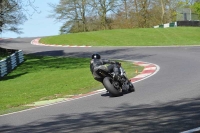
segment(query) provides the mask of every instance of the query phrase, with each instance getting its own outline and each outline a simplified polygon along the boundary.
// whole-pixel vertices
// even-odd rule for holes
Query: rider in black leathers
[[[122,65],[118,62],[104,59],[101,59],[101,56],[98,54],[93,54],[92,57],[90,64],[90,71],[92,72],[94,79],[102,83],[103,81],[102,77],[101,77],[96,73],[98,69],[100,69],[110,73],[113,72],[115,73],[114,78],[114,79],[119,80],[120,78],[120,72],[119,65]],[[105,65],[108,64],[110,65]]]

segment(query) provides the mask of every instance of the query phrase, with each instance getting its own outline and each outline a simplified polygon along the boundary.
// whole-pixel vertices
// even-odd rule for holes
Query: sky
[[[18,27],[22,28],[22,32],[24,33],[19,35],[19,34],[11,32],[4,32],[1,34],[0,35],[1,38],[8,38],[27,37],[35,37],[48,36],[57,35],[59,34],[59,30],[62,25],[62,23],[61,22],[57,22],[54,18],[49,18],[47,17],[52,9],[48,4],[49,3],[59,4],[59,0],[29,0],[35,3],[32,4],[36,7],[37,7],[37,12],[34,12],[33,8],[30,6],[27,7],[28,11],[29,14],[33,14],[34,15],[29,15],[26,13],[24,14],[28,15],[28,20]]]

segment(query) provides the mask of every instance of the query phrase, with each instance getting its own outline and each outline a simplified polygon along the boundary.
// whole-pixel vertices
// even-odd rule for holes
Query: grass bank
[[[6,58],[8,56],[3,57],[5,56],[0,56],[0,60],[2,60]]]
[[[4,53],[0,53],[0,60],[4,59],[11,54]]]
[[[45,44],[49,44],[70,45],[80,45],[101,46],[162,46],[193,45],[200,45],[200,28],[198,27],[178,27],[174,28],[156,28],[158,29],[150,28],[121,29],[113,30],[108,30],[91,32],[81,33],[68,34],[55,36],[46,37],[41,39],[40,42]]]
[[[57,98],[62,97],[68,97],[71,95],[81,94],[103,88],[103,86],[98,82],[94,80],[91,74],[89,67],[90,59],[88,58],[74,58],[54,57],[32,56],[25,56],[25,62],[18,67],[12,72],[0,81],[0,114],[6,113],[27,108],[22,105],[24,105],[32,103],[37,101],[44,100],[48,100]],[[133,77],[137,74],[134,73],[136,68],[140,72],[144,68],[136,66],[129,62],[121,62],[126,71],[129,77]]]

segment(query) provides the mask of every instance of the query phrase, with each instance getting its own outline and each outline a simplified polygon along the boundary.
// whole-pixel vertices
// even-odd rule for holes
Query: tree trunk
[[[0,34],[2,32],[3,22],[3,9],[2,11],[3,7],[3,0],[0,0]]]
[[[134,0],[135,9],[136,15],[137,20],[136,18],[137,23],[137,27],[139,27],[140,23],[139,12],[138,8],[138,4],[137,0]]]
[[[82,19],[83,27],[83,31],[86,32],[86,20],[85,13],[86,11],[85,10],[86,0],[82,0],[81,6],[82,12],[81,11]]]
[[[125,12],[125,18],[127,21],[128,17],[128,13],[127,0],[124,0],[124,4]]]
[[[161,24],[165,23],[164,22],[164,15],[165,13],[163,0],[160,0],[161,4],[162,11],[161,16]]]

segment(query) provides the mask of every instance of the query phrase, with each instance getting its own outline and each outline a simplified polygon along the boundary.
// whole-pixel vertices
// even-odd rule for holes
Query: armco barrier
[[[180,26],[187,26],[200,27],[200,21],[177,21],[177,25]]]
[[[165,28],[172,27],[183,26],[187,26],[200,27],[200,21],[179,21],[170,23],[159,25],[154,26],[154,28]]]
[[[173,23],[168,23],[155,26],[153,27],[156,28],[166,28],[173,27],[177,27],[177,22],[171,22]]]
[[[11,55],[6,58],[2,60],[0,60],[0,78],[1,78],[8,74],[9,73],[20,64],[24,61],[24,57],[23,52],[24,51],[20,50],[18,51],[17,51]]]

